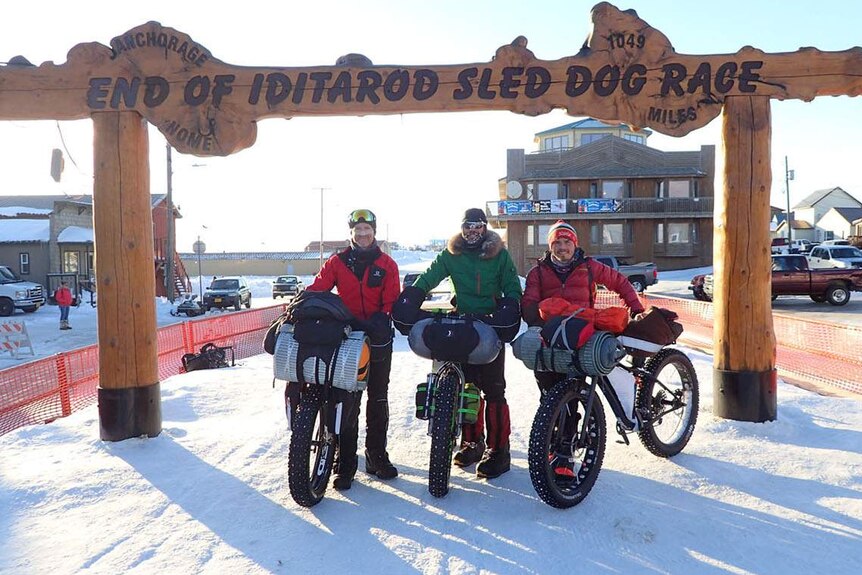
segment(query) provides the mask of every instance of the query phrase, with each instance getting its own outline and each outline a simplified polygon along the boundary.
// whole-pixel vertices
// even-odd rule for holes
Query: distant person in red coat
[[[54,297],[60,309],[60,329],[65,330],[72,329],[68,322],[70,308],[73,302],[73,297],[67,281],[61,281],[60,287],[54,292]]]
[[[353,210],[348,219],[350,234],[350,246],[327,259],[307,291],[330,291],[334,286],[346,306],[363,327],[369,337],[371,346],[371,362],[367,390],[366,416],[365,471],[381,479],[393,479],[399,474],[390,461],[386,449],[389,418],[388,391],[392,358],[392,330],[390,316],[393,304],[400,294],[399,271],[396,262],[381,250],[376,241],[377,222],[374,213],[366,209]],[[350,488],[357,466],[357,454],[359,401],[354,408],[346,409],[339,441],[337,466],[333,487],[342,490]]]

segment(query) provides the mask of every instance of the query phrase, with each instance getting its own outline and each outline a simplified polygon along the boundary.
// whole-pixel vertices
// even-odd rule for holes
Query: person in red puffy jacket
[[[72,293],[68,286],[68,282],[62,280],[60,286],[54,293],[54,298],[58,305],[60,310],[60,329],[65,330],[72,329],[68,322],[70,308],[73,302],[73,298]]]
[[[395,261],[381,250],[376,241],[376,217],[369,209],[358,209],[350,214],[348,222],[351,231],[350,246],[327,260],[307,290],[312,291],[330,291],[334,286],[343,302],[357,320],[363,323],[371,345],[371,364],[367,386],[365,471],[383,480],[397,477],[397,470],[390,461],[386,448],[389,417],[388,402],[388,390],[392,357],[392,330],[390,318],[392,307],[400,292],[399,270]],[[359,404],[358,400],[355,406],[346,406],[339,439],[338,456],[334,487],[340,490],[349,489],[357,468],[357,453]]]
[[[577,234],[573,226],[559,219],[550,229],[548,235],[549,250],[528,273],[525,290],[521,302],[523,320],[530,326],[541,326],[545,324],[539,312],[539,303],[548,298],[560,298],[579,307],[594,309],[597,283],[621,296],[632,316],[645,311],[636,292],[626,277],[615,270],[586,256],[578,244]],[[545,392],[566,376],[551,372],[534,372],[541,393]]]

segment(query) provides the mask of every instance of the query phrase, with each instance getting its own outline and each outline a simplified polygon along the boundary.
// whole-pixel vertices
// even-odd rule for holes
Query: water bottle
[[[429,403],[428,390],[434,374],[428,374],[427,380],[418,384],[415,396],[415,417],[422,420],[428,420],[430,415],[429,410]]]
[[[459,411],[461,424],[471,424],[476,423],[478,416],[478,411],[480,407],[480,391],[473,383],[468,382],[464,384],[460,394]]]
[[[625,415],[631,422],[635,422],[634,411],[635,391],[636,387],[634,375],[622,368],[617,365],[607,376],[623,408]]]

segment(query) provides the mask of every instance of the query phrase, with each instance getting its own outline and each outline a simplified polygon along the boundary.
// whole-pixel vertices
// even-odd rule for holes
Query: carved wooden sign
[[[281,68],[240,67],[223,63],[186,34],[151,21],[112,39],[109,47],[96,43],[79,44],[69,52],[66,64],[0,68],[0,119],[80,119],[100,112],[134,110],[156,125],[176,150],[201,156],[231,154],[254,144],[258,119],[277,117],[497,110],[536,115],[561,107],[572,115],[583,115],[680,137],[718,117],[728,95],[810,100],[819,95],[862,94],[862,48],[826,53],[809,47],[794,53],[768,54],[747,46],[735,54],[702,56],[677,54],[664,34],[652,28],[632,10],[622,11],[603,1],[592,10],[593,31],[578,54],[553,61],[536,59],[523,36],[498,49],[489,63],[437,66],[375,66],[361,54],[346,55],[334,66]]]

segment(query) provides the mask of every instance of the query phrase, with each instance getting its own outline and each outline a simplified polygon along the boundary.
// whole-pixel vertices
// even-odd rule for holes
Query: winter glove
[[[520,330],[521,318],[519,301],[510,297],[504,297],[497,301],[497,307],[490,317],[489,324],[497,330],[498,335],[503,342],[511,342]]]
[[[415,323],[424,317],[428,317],[427,313],[422,312],[421,306],[424,301],[426,296],[426,292],[420,288],[413,286],[409,286],[402,291],[392,308],[392,320],[397,330],[403,335],[408,335],[410,330]]]
[[[366,323],[366,333],[367,333],[372,345],[386,345],[391,339],[392,333],[390,323],[390,319],[388,315],[382,312],[375,312]]]

